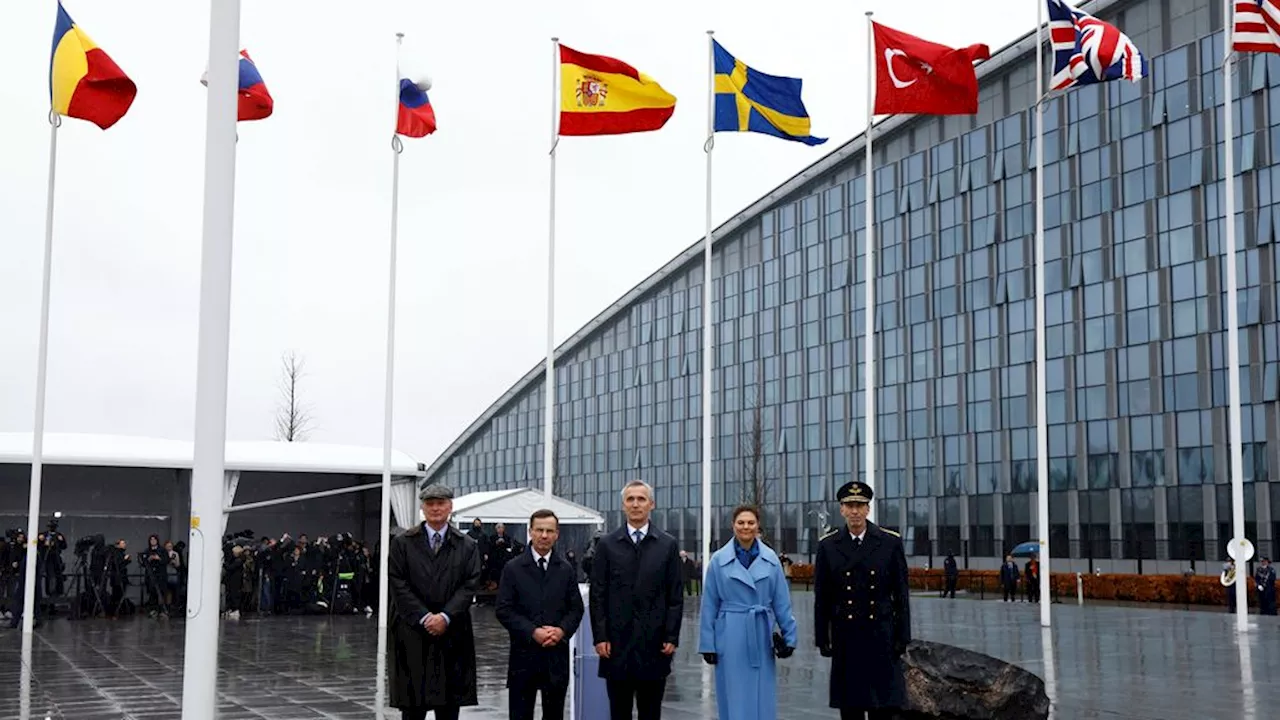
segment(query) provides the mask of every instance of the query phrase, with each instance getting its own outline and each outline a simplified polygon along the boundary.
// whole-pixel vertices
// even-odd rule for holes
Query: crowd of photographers
[[[235,619],[243,612],[286,614],[372,613],[377,600],[376,551],[345,533],[310,541],[306,535],[256,538],[247,530],[223,537],[223,610]],[[152,617],[166,617],[185,611],[187,575],[186,542],[161,542],[158,535],[151,535],[140,553],[133,552],[124,538],[109,544],[101,534],[82,537],[70,548],[54,517],[37,539],[35,623],[52,614],[64,613],[72,618],[125,616],[144,613]],[[27,536],[21,529],[10,529],[0,544],[0,617],[12,627],[20,625],[27,559]],[[69,567],[64,556],[69,548],[74,561]]]
[[[319,537],[313,543],[305,533],[295,539],[286,533],[278,539],[262,537],[255,540],[252,532],[247,530],[224,538],[224,559],[223,578],[227,613],[235,619],[243,612],[290,614],[345,614],[357,612],[372,613],[377,603],[376,548],[365,544],[348,534],[339,533],[331,537]]]
[[[250,529],[223,536],[223,611],[231,618],[239,618],[241,613],[276,614],[372,614],[377,604],[377,546],[365,544],[345,532],[312,540],[305,534],[275,538],[255,535]],[[164,541],[152,534],[141,553],[134,553],[123,538],[109,544],[101,534],[82,537],[70,548],[74,563],[68,567],[64,555],[69,548],[55,515],[37,541],[37,624],[42,617],[65,611],[71,618],[125,616],[144,613],[152,617],[167,617],[185,611],[187,576],[186,542]],[[20,620],[26,562],[26,535],[19,529],[11,529],[0,544],[0,617],[17,627]],[[488,533],[477,518],[467,533],[478,543],[483,558],[481,596],[494,594],[505,563],[521,553],[525,545],[507,534],[500,522]],[[578,560],[571,550],[566,558],[578,572]]]

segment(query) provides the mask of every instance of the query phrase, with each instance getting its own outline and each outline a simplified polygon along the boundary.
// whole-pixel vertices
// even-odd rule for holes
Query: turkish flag
[[[872,22],[875,39],[876,89],[874,113],[883,115],[904,114],[957,115],[976,113],[978,105],[978,85],[973,63],[991,57],[988,45],[976,44],[963,49],[955,49],[922,39]]]

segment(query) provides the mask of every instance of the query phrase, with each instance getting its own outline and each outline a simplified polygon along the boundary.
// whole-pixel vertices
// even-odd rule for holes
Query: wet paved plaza
[[[1280,667],[1280,619],[1251,617],[1254,627],[1243,647],[1236,642],[1232,615],[1215,612],[1056,605],[1048,664],[1036,605],[920,597],[913,599],[913,623],[917,638],[954,644],[1014,662],[1046,678],[1056,719],[1069,720],[1132,718],[1146,720],[1258,719],[1276,717],[1280,691],[1273,675]],[[54,622],[36,632],[26,717],[22,713],[19,632],[0,629],[0,718],[87,720],[180,718],[183,624],[138,618],[124,621]],[[374,718],[375,619],[297,617],[224,621],[219,674],[219,719]],[[839,717],[826,706],[827,664],[807,642],[812,632],[811,594],[797,591],[795,598],[803,643],[793,658],[779,664],[779,715],[786,720]],[[715,718],[712,675],[695,653],[696,604],[690,600],[674,673],[667,687],[664,719]],[[506,719],[504,681],[507,638],[487,606],[476,609],[482,705],[463,712],[467,720]]]

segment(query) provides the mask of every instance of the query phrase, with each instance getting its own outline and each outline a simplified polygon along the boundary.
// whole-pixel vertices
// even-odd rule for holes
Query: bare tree
[[[278,387],[280,397],[275,420],[275,438],[280,441],[289,442],[304,442],[312,429],[313,419],[309,408],[301,403],[299,391],[300,380],[304,375],[305,361],[291,350],[282,357],[281,376]]]
[[[563,447],[569,440],[562,435],[563,423],[557,423],[552,451],[552,494],[556,496],[563,496],[563,491],[565,487],[564,473],[566,469],[565,465],[562,461],[562,453]]]
[[[768,441],[764,424],[763,382],[759,382],[748,404],[749,416],[745,422],[740,437],[741,468],[739,474],[740,499],[742,503],[753,505],[761,511],[761,527],[766,527],[765,518],[766,508],[773,492],[778,470],[777,460],[770,455],[772,443]]]

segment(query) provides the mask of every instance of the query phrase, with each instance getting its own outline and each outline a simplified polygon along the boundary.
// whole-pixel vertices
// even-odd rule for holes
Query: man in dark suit
[[[533,720],[535,700],[540,689],[542,693],[543,720],[563,720],[565,703],[571,669],[568,639],[576,632],[585,611],[576,579],[576,569],[553,548],[559,536],[558,518],[552,510],[542,509],[532,513],[529,525],[529,551],[512,560],[505,566],[499,587],[496,609],[497,619],[510,633],[510,647],[508,677],[510,720]]]
[[[879,720],[890,717],[906,704],[906,688],[901,659],[911,638],[907,563],[899,534],[883,529],[867,520],[873,493],[867,484],[850,481],[840,488],[837,495],[846,524],[820,540],[816,559],[814,583],[816,643],[822,656],[832,658],[828,705],[840,709],[842,720]]]
[[[1006,555],[1005,563],[1002,565],[1000,573],[1000,580],[1003,590],[1004,602],[1017,601],[1017,586],[1020,579],[1020,573],[1014,560],[1012,555]]]
[[[601,657],[599,676],[605,679],[610,701],[610,720],[631,720],[633,707],[637,707],[639,720],[659,720],[666,681],[679,638],[683,611],[681,572],[678,544],[672,536],[651,526],[649,520],[654,504],[651,486],[635,479],[623,487],[622,498],[627,524],[601,539],[596,549],[590,581],[590,613],[596,653]]]
[[[433,710],[435,720],[458,720],[461,706],[477,705],[476,652],[470,612],[480,577],[479,549],[474,541],[449,524],[453,494],[450,488],[435,483],[419,491],[425,521],[392,539],[389,546],[388,575],[392,612],[388,619],[388,683],[391,706],[401,710],[403,720],[424,720]]]
[[[944,565],[945,587],[943,597],[955,598],[955,593],[958,580],[958,569],[957,562],[953,555],[948,554],[944,561]]]
[[[1254,580],[1259,599],[1260,615],[1277,615],[1276,590],[1276,573],[1268,557],[1262,557],[1259,566],[1255,569]]]

